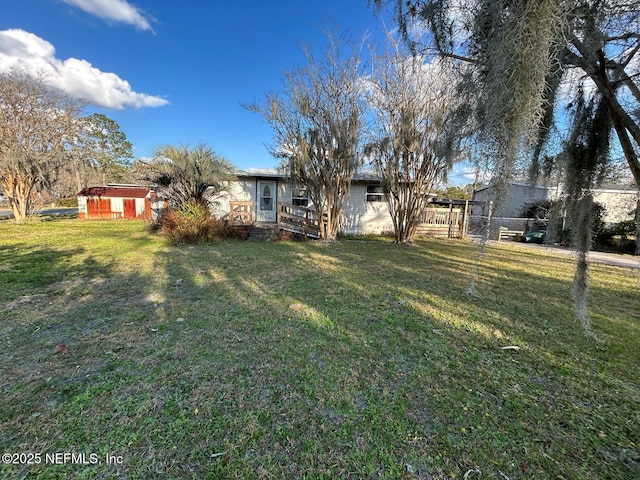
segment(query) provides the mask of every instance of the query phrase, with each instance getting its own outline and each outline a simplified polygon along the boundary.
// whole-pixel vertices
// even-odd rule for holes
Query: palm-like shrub
[[[213,218],[209,208],[226,189],[229,180],[233,178],[233,166],[227,159],[215,152],[207,144],[199,144],[193,150],[183,145],[178,147],[169,145],[158,148],[153,159],[145,162],[139,161],[136,166],[138,177],[155,189],[159,197],[167,201],[167,207],[152,226],[152,230],[159,231],[177,243],[195,243],[212,241],[217,238],[234,236],[232,231],[220,220]]]
[[[175,208],[192,200],[199,202],[214,202],[216,197],[225,191],[227,181],[233,178],[233,165],[224,157],[218,154],[208,144],[200,144],[192,149],[184,145],[178,146],[167,145],[158,148],[153,159],[149,161],[140,161],[136,166],[139,178],[155,188],[159,196],[167,200],[170,206]]]

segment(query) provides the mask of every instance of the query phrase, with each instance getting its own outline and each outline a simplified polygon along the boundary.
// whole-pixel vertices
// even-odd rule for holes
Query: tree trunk
[[[634,139],[636,143],[640,146],[640,126],[635,123],[619,102],[606,72],[604,54],[600,51],[600,68],[588,72],[590,77],[594,82],[598,88],[610,112],[613,125],[616,132],[625,156],[638,189],[640,192],[640,161],[633,146],[630,136]]]
[[[639,256],[640,256],[640,192],[639,190],[638,199],[636,205],[635,219],[636,223],[636,231],[635,235],[636,247],[635,254]]]
[[[31,189],[26,185],[18,185],[13,188],[13,192],[8,196],[15,222],[22,222],[27,218],[29,211],[29,200]]]
[[[330,199],[330,204],[327,209],[327,227],[326,234],[324,240],[332,242],[336,240],[339,227],[339,210],[335,204],[335,199]]]
[[[2,180],[0,185],[9,201],[15,222],[20,222],[26,219],[28,212],[29,199],[31,191],[31,187],[28,182],[18,173],[7,169],[2,176]]]
[[[573,206],[573,223],[575,247],[578,255],[573,281],[572,290],[576,315],[582,326],[586,336],[593,336],[590,320],[588,314],[588,289],[589,267],[587,256],[591,246],[592,235],[591,234],[592,227],[591,210],[593,203],[593,196],[589,192],[576,202]]]
[[[75,170],[76,184],[77,192],[80,192],[82,189],[83,188],[81,179],[80,174],[79,168],[76,166]]]
[[[331,207],[328,207],[327,210],[326,214],[327,216],[323,238],[323,240],[328,241],[330,241],[334,239],[332,233],[332,216]]]

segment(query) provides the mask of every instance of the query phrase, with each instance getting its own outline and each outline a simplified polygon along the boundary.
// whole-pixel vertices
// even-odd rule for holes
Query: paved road
[[[75,208],[46,208],[35,212],[40,215],[59,216],[68,216],[77,215],[79,209]],[[11,210],[4,209],[0,209],[0,219],[12,218],[13,215]]]
[[[588,255],[588,259],[592,262],[640,270],[640,257],[610,253],[591,251]],[[518,246],[518,247],[535,249],[554,254],[570,256],[575,254],[575,252],[569,248],[560,247],[526,243],[522,243],[502,241],[500,244],[505,244],[511,246]]]

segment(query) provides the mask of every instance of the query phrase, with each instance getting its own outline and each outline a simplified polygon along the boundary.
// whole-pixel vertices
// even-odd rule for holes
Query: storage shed
[[[87,187],[78,193],[78,217],[82,219],[151,219],[151,199],[154,193],[148,188],[136,186],[102,186],[100,187]]]

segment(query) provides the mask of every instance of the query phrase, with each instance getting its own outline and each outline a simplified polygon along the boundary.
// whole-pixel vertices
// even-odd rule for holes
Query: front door
[[[276,222],[276,182],[272,181],[258,181],[258,196],[257,215],[256,217],[258,222]]]

